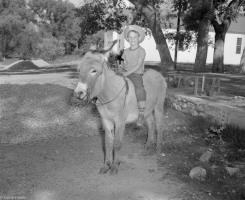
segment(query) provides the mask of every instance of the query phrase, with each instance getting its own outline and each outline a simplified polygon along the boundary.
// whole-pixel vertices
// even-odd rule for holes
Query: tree
[[[114,6],[110,0],[97,1],[93,0],[95,1],[89,1],[79,8],[76,9],[77,15],[79,18],[81,31],[79,44],[82,45],[87,42],[86,41],[86,37],[90,35],[96,34],[98,31],[102,30],[106,31],[107,30],[114,30],[118,32],[122,31],[121,30],[122,23],[126,21],[126,17],[123,14],[123,4],[121,0],[119,0],[118,5]]]
[[[245,74],[245,45],[243,51],[240,62],[240,72],[241,74]]]
[[[67,1],[58,0],[60,1],[52,0],[30,0],[28,5],[35,14],[36,15],[35,19],[35,23],[44,31],[50,34],[64,44],[67,54],[71,53],[72,49],[78,46],[78,42],[80,35],[79,19],[76,15],[75,6]]]
[[[82,52],[83,54],[87,52],[87,51],[92,48],[90,47],[95,47],[95,49],[99,50],[103,50],[104,48],[104,32],[105,31],[101,30],[92,35],[87,35],[84,42],[82,46],[83,52]]]
[[[25,0],[0,0],[0,51],[3,57],[7,57],[13,53],[15,52],[19,38],[19,34],[24,30],[26,25],[30,21],[31,15],[30,11],[26,8],[26,5]]]
[[[208,48],[208,39],[210,20],[212,12],[212,5],[210,0],[188,0],[185,13],[183,17],[183,22],[185,29],[189,31],[193,31],[197,33],[197,49],[195,61],[194,66],[194,71],[197,72],[205,72],[206,70],[206,63]]]
[[[223,63],[224,55],[224,49],[225,37],[228,30],[232,21],[235,20],[239,13],[239,11],[245,4],[245,0],[214,0],[210,1],[206,0],[204,1],[188,0],[184,0],[188,5],[186,11],[183,17],[183,21],[184,25],[187,30],[192,30],[197,32],[197,53],[194,67],[195,71],[205,71],[206,59],[208,43],[208,30],[209,24],[213,26],[215,31],[215,41],[214,50],[213,63],[212,72],[224,72],[224,67]]]
[[[25,28],[18,36],[17,49],[17,51],[22,59],[26,60],[31,59],[31,57],[35,56],[37,49],[39,42],[40,44],[41,39],[37,29],[34,24],[30,22]]]
[[[0,16],[0,35],[1,39],[0,46],[0,50],[3,57],[7,57],[13,53],[14,52],[17,41],[17,36],[21,30],[23,26],[23,24],[18,15],[6,15],[2,14],[4,15]]]
[[[43,38],[41,42],[38,44],[36,54],[41,58],[45,60],[55,60],[56,58],[65,54],[65,49],[63,44],[58,40],[54,37],[52,36],[48,36],[50,37]]]
[[[213,16],[211,22],[214,28],[215,32],[215,45],[214,50],[213,63],[212,72],[216,72],[223,73],[224,71],[224,62],[223,64],[224,56],[224,49],[225,37],[228,30],[230,26],[231,22],[235,20],[239,14],[239,10],[244,6],[245,6],[245,0],[214,0],[213,3]]]

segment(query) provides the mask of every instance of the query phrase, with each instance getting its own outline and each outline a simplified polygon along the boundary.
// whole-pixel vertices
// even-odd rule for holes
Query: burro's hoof
[[[110,170],[110,175],[116,175],[118,172],[118,167],[115,165],[113,165]]]
[[[157,145],[156,150],[157,154],[160,154],[162,151],[162,145],[160,144],[161,145]]]
[[[105,164],[104,166],[100,168],[99,174],[106,174],[109,170],[111,168],[109,164]]]
[[[144,146],[145,149],[148,150],[152,149],[156,149],[156,143],[152,142],[147,142]]]

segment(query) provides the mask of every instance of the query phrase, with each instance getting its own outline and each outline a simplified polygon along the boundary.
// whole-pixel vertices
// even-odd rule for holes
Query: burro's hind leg
[[[99,174],[103,174],[107,173],[110,168],[111,168],[113,159],[113,151],[114,133],[114,126],[113,122],[110,121],[105,119],[102,119],[103,124],[105,132],[105,155],[104,164],[102,168],[100,169]]]
[[[147,149],[151,149],[149,148],[155,147],[156,141],[155,133],[156,127],[155,121],[154,117],[153,112],[151,114],[147,116],[146,120],[148,129],[148,134],[147,141],[145,145],[146,150]]]
[[[125,129],[125,123],[122,123],[124,122],[117,120],[119,121],[115,123],[115,133],[113,146],[114,154],[114,159],[112,165],[110,169],[110,174],[113,175],[118,173],[118,169],[120,164],[120,151],[122,147],[123,138]]]

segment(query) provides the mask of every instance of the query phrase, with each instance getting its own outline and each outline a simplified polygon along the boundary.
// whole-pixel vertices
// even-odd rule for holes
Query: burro
[[[110,174],[117,174],[120,163],[119,153],[122,147],[122,142],[125,130],[125,125],[136,121],[139,113],[137,103],[134,86],[130,80],[120,75],[117,75],[108,65],[107,60],[110,49],[107,50],[99,51],[93,50],[86,53],[78,66],[79,74],[79,81],[74,91],[74,95],[81,100],[91,100],[96,98],[96,105],[101,117],[103,126],[105,133],[105,155],[103,167],[100,170],[99,174],[106,174],[110,169]],[[158,71],[151,69],[149,69],[144,72],[143,81],[146,92],[146,108],[144,113],[145,119],[148,129],[148,136],[146,144],[146,148],[154,146],[156,147],[157,151],[160,151],[162,143],[164,120],[164,103],[166,94],[167,84],[163,76]]]

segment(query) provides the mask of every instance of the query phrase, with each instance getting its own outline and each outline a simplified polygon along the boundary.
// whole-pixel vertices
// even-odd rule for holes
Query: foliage
[[[36,29],[34,24],[31,23],[26,26],[26,27],[18,36],[18,47],[17,51],[22,59],[27,60],[32,58],[35,54],[37,50],[38,44],[39,43],[41,42],[41,39],[39,34]]]
[[[104,45],[104,32],[106,32],[102,30],[92,35],[87,35],[83,44],[81,47],[82,50],[82,54],[86,53],[89,49],[92,46],[90,45],[95,45],[98,49],[99,50],[103,49]]]
[[[185,51],[191,49],[195,44],[196,46],[196,34],[194,32],[190,31],[181,30],[179,33],[179,38],[178,49],[181,51]],[[171,46],[170,47],[170,48],[174,46],[175,44],[176,36],[176,32],[166,32],[165,35],[169,42]]]
[[[218,138],[219,144],[222,145],[224,144],[223,137],[222,139],[222,135],[224,131],[224,130],[226,127],[227,126],[223,125],[218,127],[213,126],[209,127],[208,132],[209,130],[209,135],[204,139],[209,140],[213,138]]]
[[[6,57],[13,53],[16,49],[17,41],[18,43],[19,34],[24,30],[26,25],[30,20],[31,16],[32,16],[30,11],[25,5],[25,0],[0,0],[0,41],[1,39],[0,46],[0,51],[3,56]]]
[[[79,39],[80,33],[79,20],[76,16],[75,8],[73,4],[72,4],[67,1],[45,0],[31,0],[29,3],[30,8],[32,9],[36,16],[35,21],[38,26],[42,28],[43,31],[49,33],[54,37],[63,42],[66,48],[66,52],[70,54],[72,47],[76,47]]]
[[[8,56],[14,52],[14,48],[16,44],[17,40],[16,36],[21,30],[23,26],[23,24],[20,19],[19,16],[15,15],[3,15],[1,16],[0,25],[0,35],[1,39],[0,46],[0,50],[4,58]]]
[[[183,21],[183,25],[187,31],[193,31],[197,32],[200,24],[200,21],[205,18],[208,20],[210,20],[213,15],[212,16],[212,11],[211,6],[209,1],[205,1],[197,0],[199,1],[193,0],[189,0],[188,2],[188,6],[187,6],[182,19]]]
[[[75,9],[78,17],[79,17],[80,21],[81,34],[80,37],[80,45],[81,45],[85,42],[86,44],[86,36],[96,34],[98,31],[103,30],[115,30],[119,32],[120,32],[122,24],[122,22],[126,21],[126,17],[123,15],[123,11],[124,5],[121,0],[120,0],[115,8],[110,0],[99,1],[95,1],[95,0],[85,4],[81,7]]]
[[[236,19],[240,14],[240,13],[244,13],[243,8],[244,10],[245,2],[244,0],[224,0],[222,1],[218,0],[214,0],[213,3],[213,17],[212,22],[216,21],[220,24],[222,24],[224,21],[228,19],[232,21],[235,21]]]
[[[52,36],[48,38],[43,38],[42,43],[39,43],[37,47],[36,55],[37,55],[41,58],[45,60],[53,60],[60,56],[64,55],[65,53],[65,49],[62,43],[54,37]]]

